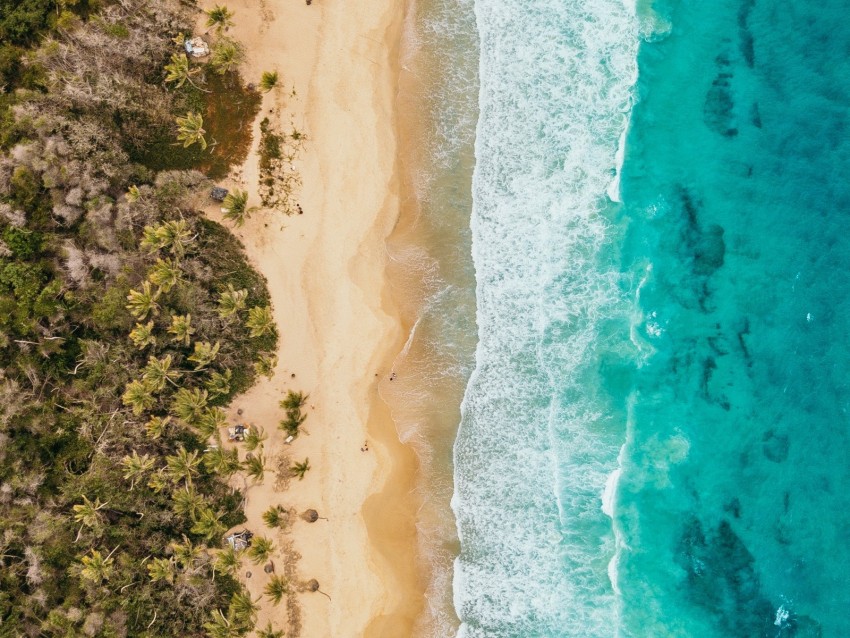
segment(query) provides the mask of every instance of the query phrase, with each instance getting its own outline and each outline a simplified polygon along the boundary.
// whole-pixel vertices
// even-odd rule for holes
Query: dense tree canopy
[[[163,68],[174,53],[173,37],[189,27],[192,16],[176,1],[121,0],[110,4],[96,16],[55,30],[25,64],[42,76],[42,90],[20,90],[9,119],[0,122],[4,150],[0,158],[0,632],[3,636],[201,636],[226,623],[235,636],[247,633],[254,615],[228,565],[233,561],[221,548],[221,532],[241,521],[240,498],[224,481],[239,465],[238,459],[211,445],[226,422],[221,406],[252,383],[257,367],[266,371],[278,337],[268,314],[269,298],[263,279],[248,266],[238,242],[224,227],[204,219],[194,210],[195,193],[208,185],[204,176],[192,171],[157,172],[130,160],[131,150],[154,127],[171,125],[182,104],[178,93],[166,89]],[[53,0],[0,0],[0,41],[32,45],[28,35],[48,27],[45,9],[57,11]]]

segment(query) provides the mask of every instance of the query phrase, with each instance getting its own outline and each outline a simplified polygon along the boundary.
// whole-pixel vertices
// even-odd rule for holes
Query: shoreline
[[[277,548],[273,560],[278,576],[284,572],[283,564],[298,557],[295,570],[301,580],[317,579],[329,598],[308,592],[299,593],[295,635],[310,637],[363,635],[369,637],[408,635],[424,604],[424,588],[416,563],[415,482],[418,464],[413,450],[400,442],[388,408],[378,391],[405,339],[401,317],[389,290],[386,242],[399,217],[400,199],[397,92],[399,75],[398,55],[406,7],[388,3],[354,8],[330,1],[309,5],[262,1],[258,10],[250,0],[230,0],[235,24],[228,33],[246,46],[245,82],[257,82],[262,71],[279,70],[282,86],[264,95],[248,159],[223,185],[247,189],[250,205],[257,205],[259,122],[267,116],[287,131],[292,124],[308,138],[294,165],[303,182],[295,197],[305,214],[289,216],[264,210],[256,211],[243,227],[232,229],[244,244],[250,260],[268,280],[280,341],[276,373],[233,401],[231,417],[241,408],[243,420],[265,428],[266,481],[246,489],[245,527],[274,541]],[[302,435],[287,446],[277,424],[283,415],[278,403],[288,389],[309,393]],[[328,519],[309,524],[297,516],[287,533],[267,529],[260,516],[270,505],[282,505],[299,513],[311,507]],[[309,457],[312,468],[301,482],[293,478],[286,490],[276,490],[276,469]],[[275,606],[263,595],[257,626],[287,627],[287,605]],[[241,576],[254,598],[261,596],[269,576],[243,559]],[[219,208],[210,205],[208,215],[220,222]]]

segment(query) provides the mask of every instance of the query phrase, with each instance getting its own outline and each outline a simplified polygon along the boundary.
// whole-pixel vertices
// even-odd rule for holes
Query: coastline
[[[275,541],[275,570],[282,575],[286,542],[300,556],[295,569],[300,580],[317,579],[330,598],[309,592],[299,593],[301,636],[407,636],[423,606],[423,586],[416,565],[416,499],[413,495],[417,466],[413,450],[400,442],[386,405],[378,394],[378,384],[389,377],[393,359],[404,343],[401,319],[388,290],[386,240],[398,220],[400,193],[396,132],[398,59],[404,8],[387,2],[352,8],[331,0],[310,6],[264,1],[258,8],[249,0],[232,0],[227,6],[235,13],[230,35],[246,45],[245,80],[256,83],[264,70],[279,70],[282,85],[264,96],[248,159],[223,185],[247,189],[250,205],[258,204],[259,122],[267,116],[288,132],[291,125],[306,134],[306,142],[294,165],[303,182],[295,197],[305,214],[291,216],[260,209],[235,233],[243,242],[250,260],[268,280],[281,341],[274,378],[261,380],[233,403],[231,416],[265,428],[266,481],[247,488],[244,526]],[[288,389],[309,393],[303,434],[288,446],[276,424],[283,415],[278,403]],[[327,519],[310,524],[297,517],[287,533],[267,529],[260,515],[273,504],[301,511],[312,507]],[[309,458],[312,469],[282,492],[275,488],[279,455],[290,457],[283,465]],[[257,626],[286,627],[286,604],[275,606],[263,595]],[[240,575],[256,599],[270,576],[244,560]],[[214,205],[207,210],[210,217],[220,221],[221,212]]]

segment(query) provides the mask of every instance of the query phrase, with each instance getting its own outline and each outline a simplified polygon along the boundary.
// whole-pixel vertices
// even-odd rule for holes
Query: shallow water
[[[382,382],[381,393],[389,405],[402,440],[414,446],[421,465],[417,491],[422,504],[417,516],[418,552],[423,574],[428,582],[426,607],[413,635],[443,638],[454,634],[458,625],[451,594],[452,563],[458,552],[457,533],[450,505],[453,486],[452,452],[463,391],[472,369],[476,334],[474,281],[469,223],[474,134],[477,117],[477,40],[472,0],[413,0],[409,5],[403,43],[399,94],[401,159],[404,194],[401,219],[388,243],[393,299],[399,304],[409,333],[407,343],[392,366],[397,376],[392,383]]]

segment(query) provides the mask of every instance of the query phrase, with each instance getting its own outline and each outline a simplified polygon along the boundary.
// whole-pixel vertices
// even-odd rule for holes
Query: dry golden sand
[[[389,364],[402,345],[401,323],[387,295],[385,239],[397,220],[399,205],[395,103],[398,49],[405,4],[384,0],[348,4],[338,0],[316,0],[308,7],[303,0],[227,0],[236,22],[229,34],[247,45],[247,59],[242,69],[247,82],[258,82],[262,71],[278,70],[282,86],[263,97],[262,113],[255,123],[253,149],[244,166],[223,183],[247,189],[251,205],[257,205],[259,121],[266,115],[286,131],[293,125],[308,136],[295,166],[304,182],[296,197],[305,214],[289,216],[270,211],[259,211],[237,232],[253,264],[267,277],[280,336],[279,364],[272,380],[262,380],[232,406],[243,411],[242,420],[265,428],[267,469],[263,484],[248,486],[245,509],[248,529],[276,540],[275,571],[283,573],[287,540],[301,557],[295,569],[302,580],[316,578],[330,599],[315,592],[296,595],[301,611],[301,637],[406,637],[423,604],[423,586],[415,567],[415,497],[411,494],[417,466],[412,451],[400,443],[387,409],[377,395],[377,383],[390,375]],[[288,388],[310,393],[303,435],[288,446],[276,426],[283,415],[278,403]],[[277,503],[300,513],[311,507],[329,519],[310,524],[297,517],[290,533],[270,532],[262,522],[261,513]],[[308,457],[312,468],[302,481],[292,480],[286,490],[275,489],[277,460],[283,455],[300,462]],[[283,630],[287,622],[286,604],[275,607],[263,596],[258,626],[263,628],[269,620]],[[268,578],[261,567],[245,562],[241,572],[252,595],[259,597]],[[208,215],[220,220],[220,211],[211,205]],[[370,450],[360,451],[366,440]]]

